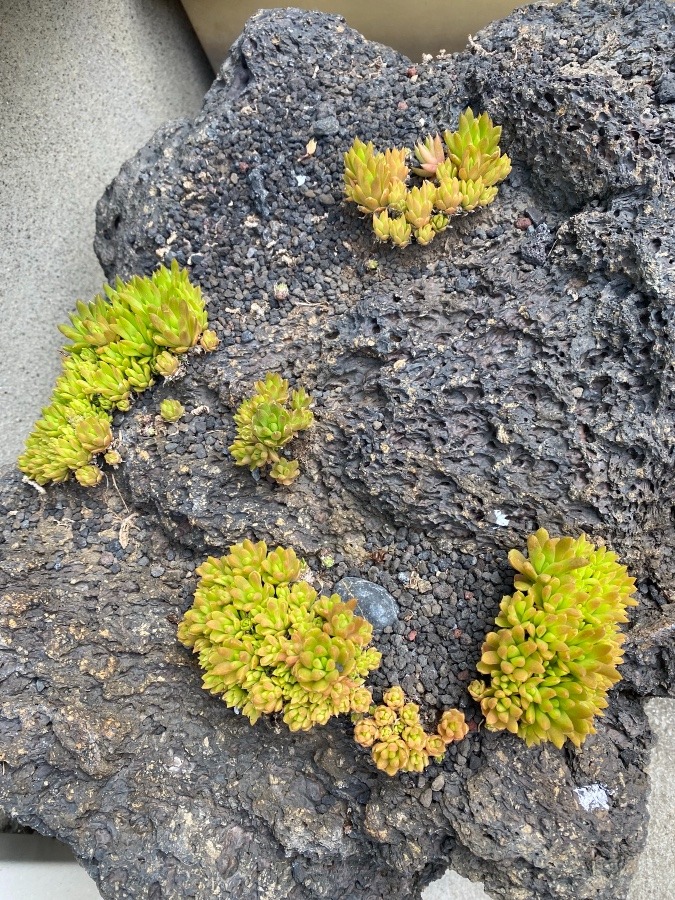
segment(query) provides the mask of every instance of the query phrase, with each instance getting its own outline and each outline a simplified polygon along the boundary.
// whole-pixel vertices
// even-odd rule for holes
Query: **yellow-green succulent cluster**
[[[299,579],[303,566],[292,549],[277,548],[269,553],[265,543],[247,541],[230,547],[230,554],[219,559],[211,557],[196,570],[200,577],[192,606],[178,627],[178,639],[199,654],[204,689],[221,696],[229,707],[238,708],[254,724],[262,714],[282,713],[284,721],[292,731],[304,731],[341,713],[368,711],[373,697],[363,683],[367,674],[379,665],[381,654],[371,646],[372,626],[354,613],[356,600],[345,602],[337,595],[321,596],[305,581]]]
[[[255,394],[241,403],[234,417],[237,427],[237,437],[229,449],[237,464],[241,466],[247,465],[251,471],[271,464],[270,477],[284,486],[290,484],[299,476],[299,466],[297,461],[282,456],[279,451],[301,431],[310,427],[314,419],[311,409],[311,398],[302,387],[290,392],[288,382],[279,375],[269,373],[264,380],[255,382]]]
[[[93,460],[101,453],[114,465],[122,459],[116,451],[108,450],[112,441],[111,423],[113,410],[129,410],[133,395],[151,386],[156,375],[170,376],[178,369],[178,355],[185,353],[199,341],[205,349],[214,349],[218,341],[214,332],[207,330],[207,317],[200,289],[189,282],[187,273],[174,261],[170,269],[161,266],[151,277],[134,276],[127,284],[118,279],[114,287],[104,286],[105,296],[99,295],[88,304],[78,300],[76,312],[70,314],[71,324],[59,328],[70,341],[65,347],[66,356],[49,405],[42,410],[42,417],[27,440],[25,450],[18,462],[20,470],[38,484],[65,481],[72,473],[84,486],[94,486],[103,475]]]
[[[551,538],[543,527],[528,538],[528,557],[513,549],[508,558],[516,572],[513,594],[503,597],[496,623],[499,630],[487,634],[477,671],[491,677],[488,686],[481,680],[471,683],[469,691],[480,704],[489,730],[507,730],[525,739],[529,746],[548,740],[561,748],[567,739],[578,746],[594,731],[593,721],[607,706],[607,692],[620,678],[617,667],[622,661],[624,636],[618,625],[627,621],[626,608],[637,604],[633,597],[635,582],[613,552],[592,545],[584,536]]]
[[[468,731],[463,714],[458,710],[449,710],[444,713],[434,734],[427,733],[419,721],[419,705],[407,701],[401,686],[393,686],[383,694],[383,704],[370,707],[367,715],[358,714],[353,717],[355,721],[354,736],[357,743],[366,748],[370,748],[372,758],[377,768],[392,776],[400,772],[422,772],[433,758],[439,762],[443,759],[447,745],[464,737]]]
[[[460,115],[458,128],[454,133],[446,130],[442,141],[440,135],[428,136],[413,149],[419,165],[411,171],[423,179],[421,184],[408,187],[410,170],[406,162],[410,151],[405,148],[395,148],[377,153],[371,141],[367,145],[358,138],[344,155],[345,196],[363,212],[372,216],[374,234],[381,241],[391,240],[397,247],[405,247],[414,238],[419,244],[427,244],[447,227],[450,217],[492,203],[497,193],[497,186],[511,171],[510,158],[499,150],[501,126],[495,126],[485,111],[477,119],[469,107]]]

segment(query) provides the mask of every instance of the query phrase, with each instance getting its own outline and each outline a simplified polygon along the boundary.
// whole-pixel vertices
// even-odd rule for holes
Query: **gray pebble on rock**
[[[374,628],[380,630],[393,624],[398,616],[398,604],[392,595],[382,587],[365,579],[350,577],[345,577],[335,585],[334,589],[345,601],[352,598],[357,600],[356,612],[372,624]]]

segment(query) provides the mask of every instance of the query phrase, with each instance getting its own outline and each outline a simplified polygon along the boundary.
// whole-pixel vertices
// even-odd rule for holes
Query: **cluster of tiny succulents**
[[[626,608],[637,604],[633,596],[635,583],[615,554],[604,547],[594,547],[583,534],[576,540],[570,537],[551,538],[543,527],[527,539],[528,556],[512,549],[508,559],[515,570],[514,593],[503,598],[496,622],[498,630],[487,634],[477,671],[490,678],[489,685],[479,679],[470,685],[470,693],[480,703],[488,730],[507,730],[525,739],[529,746],[548,740],[560,748],[568,739],[578,747],[594,730],[593,721],[607,706],[607,691],[621,678],[616,668],[622,661],[624,636],[618,626],[627,621]]]
[[[118,279],[114,287],[104,286],[105,296],[99,295],[88,304],[78,300],[76,312],[70,314],[71,324],[59,327],[70,343],[66,345],[62,373],[58,379],[49,405],[42,410],[42,417],[36,424],[18,461],[19,469],[38,485],[67,480],[72,473],[83,486],[93,486],[102,479],[102,471],[95,463],[95,456],[102,454],[107,464],[116,465],[122,460],[119,452],[112,448],[111,416],[115,410],[129,410],[134,395],[150,387],[156,375],[173,376],[179,368],[179,357],[199,342],[204,350],[214,350],[218,343],[216,333],[207,329],[207,317],[200,289],[189,282],[187,273],[174,261],[170,269],[161,266],[151,277],[134,276],[127,284]]]
[[[392,776],[400,772],[422,772],[432,759],[441,762],[450,743],[464,739],[469,730],[462,712],[456,709],[445,711],[438,724],[436,733],[428,734],[420,722],[418,705],[407,701],[401,686],[393,686],[383,693],[383,704],[369,707],[368,715],[355,714],[354,736],[357,743],[366,748],[370,748],[372,758],[377,768]]]
[[[372,703],[372,695],[364,685],[365,676],[380,664],[381,654],[371,646],[372,625],[354,613],[356,600],[345,602],[336,594],[329,597],[320,595],[301,577],[303,565],[292,550],[279,547],[269,552],[265,543],[247,541],[230,547],[230,554],[219,559],[210,557],[196,570],[200,577],[192,606],[178,627],[178,639],[199,654],[204,689],[221,696],[226,704],[241,711],[254,724],[262,714],[280,713],[291,731],[303,731],[325,723],[335,714],[367,712]]]
[[[469,107],[460,115],[458,129],[427,137],[413,148],[418,165],[411,170],[423,180],[418,185],[408,186],[410,171],[407,162],[410,152],[407,148],[393,148],[377,153],[371,141],[367,145],[358,138],[344,155],[344,178],[346,199],[357,204],[359,211],[372,216],[373,231],[380,241],[389,241],[399,247],[406,247],[413,238],[420,244],[427,244],[439,233],[445,230],[452,216],[487,205],[493,201],[498,191],[497,184],[511,172],[511,160],[500,151],[501,126],[494,126],[486,111],[476,117]]]
[[[248,466],[251,471],[271,465],[269,476],[280,484],[289,485],[299,476],[299,465],[297,461],[281,455],[279,451],[284,447],[299,433],[312,425],[314,418],[310,410],[311,398],[302,387],[290,392],[288,382],[279,375],[270,373],[262,380],[255,383],[255,393],[241,403],[234,417],[237,428],[237,436],[229,449],[238,466]]]

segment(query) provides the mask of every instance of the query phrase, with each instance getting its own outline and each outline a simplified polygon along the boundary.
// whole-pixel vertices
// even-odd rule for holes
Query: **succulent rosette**
[[[269,476],[281,485],[290,485],[299,476],[299,465],[297,461],[281,455],[280,450],[301,432],[312,425],[314,418],[310,408],[312,399],[302,387],[290,392],[289,382],[276,373],[268,373],[264,380],[256,381],[254,394],[242,402],[234,416],[238,434],[229,449],[237,465],[248,466],[250,470],[271,466]]]

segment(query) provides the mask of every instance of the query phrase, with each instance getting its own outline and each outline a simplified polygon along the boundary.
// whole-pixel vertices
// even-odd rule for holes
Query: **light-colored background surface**
[[[466,36],[474,33],[494,19],[505,16],[517,7],[526,3],[512,0],[407,0],[297,0],[288,4],[303,9],[318,10],[343,15],[350,26],[358,30],[368,38],[391,46],[415,60],[420,60],[423,53],[437,54],[441,48],[451,52],[463,49],[466,44]],[[246,20],[262,6],[276,6],[273,2],[262,3],[251,0],[183,0],[183,4],[199,38],[215,69],[221,64],[231,44],[241,31]]]
[[[196,113],[212,75],[177,0],[107,0],[106,4],[79,0],[0,0],[0,305],[4,314],[4,328],[0,330],[0,464],[13,462],[41,406],[47,402],[58,369],[61,338],[55,326],[65,320],[77,297],[88,299],[100,288],[102,273],[92,249],[95,203],[122,163],[141,147],[162,122]],[[349,24],[364,29],[369,36],[391,44],[413,56],[463,46],[465,36],[496,15],[508,12],[515,4],[508,2],[454,3],[452,16],[429,13],[432,8],[447,9],[447,0],[419,1],[412,17],[408,3],[399,5],[406,15],[396,20],[393,4],[343,1],[321,7],[346,14]],[[661,738],[652,763],[653,787],[649,844],[633,886],[631,900],[675,900],[675,825],[675,702],[652,701],[649,715]],[[93,883],[66,850],[48,839],[0,834],[0,898],[11,900],[94,900],[99,896]],[[425,900],[479,900],[487,896],[479,887],[451,873],[425,891]],[[229,1],[221,47],[236,36],[253,4]],[[191,11],[209,4],[204,0],[185,0]],[[449,22],[456,33],[441,33]],[[424,34],[434,35],[427,45]],[[371,20],[356,16],[367,12]]]

